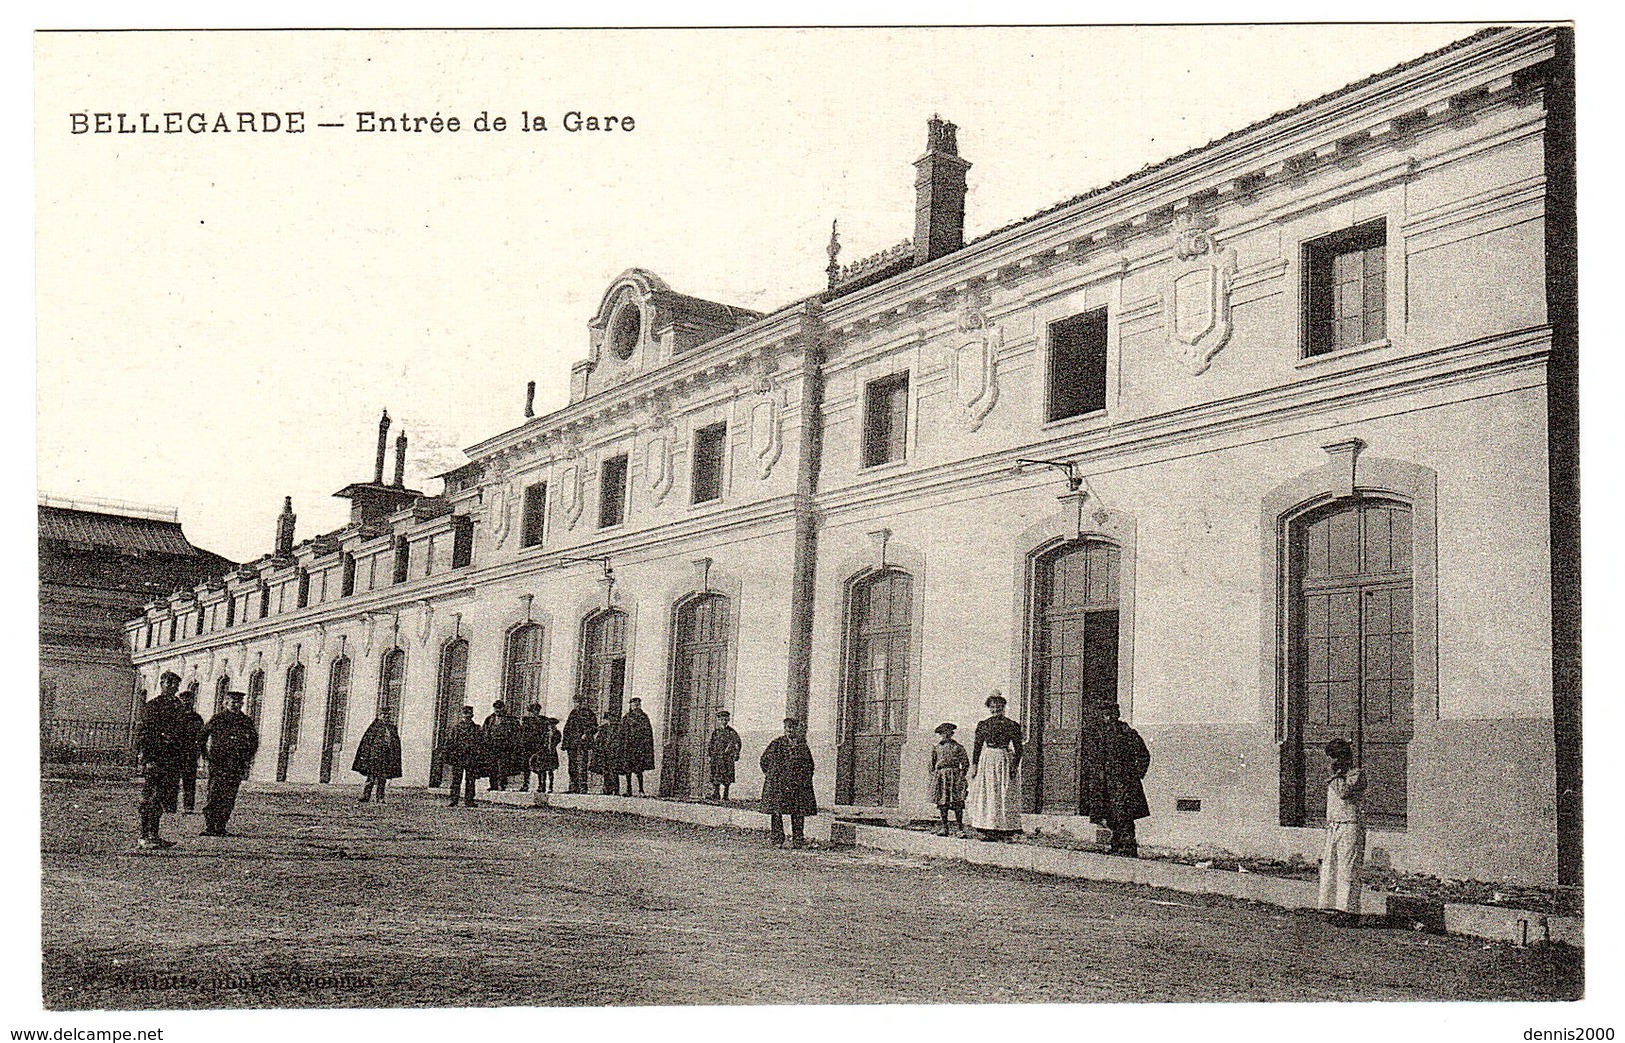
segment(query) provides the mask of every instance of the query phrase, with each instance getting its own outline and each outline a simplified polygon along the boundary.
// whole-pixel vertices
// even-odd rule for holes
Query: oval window
[[[611,327],[610,343],[611,349],[617,358],[625,360],[630,358],[638,343],[641,331],[641,309],[635,304],[628,303],[622,306],[616,314]]]

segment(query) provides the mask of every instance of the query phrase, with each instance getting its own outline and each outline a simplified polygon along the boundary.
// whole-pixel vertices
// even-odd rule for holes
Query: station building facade
[[[373,481],[350,486],[351,525],[298,544],[286,513],[273,554],[152,605],[126,631],[148,687],[168,671],[209,692],[244,689],[268,739],[257,778],[336,783],[377,706],[398,710],[409,782],[438,784],[437,739],[461,705],[538,702],[561,719],[580,694],[602,710],[637,695],[656,722],[660,792],[677,798],[706,792],[703,746],[716,709],[729,708],[746,744],[737,796],[756,792],[755,757],[788,713],[808,720],[821,801],[855,817],[933,816],[925,770],[939,721],[971,727],[991,689],[1005,692],[1031,743],[1023,778],[1033,826],[1068,830],[1088,823],[1100,722],[1121,714],[1153,751],[1141,844],[1317,858],[1327,738],[1350,738],[1374,779],[1372,862],[1454,877],[1571,884],[1579,878],[1578,500],[1574,370],[1572,74],[1563,30],[1489,30],[965,244],[965,170],[953,125],[933,118],[916,174],[915,235],[891,250],[843,267],[832,236],[826,289],[769,315],[685,296],[639,268],[614,280],[589,324],[590,356],[573,367],[569,405],[474,446],[437,497],[419,494],[383,477],[387,427],[381,426]]]

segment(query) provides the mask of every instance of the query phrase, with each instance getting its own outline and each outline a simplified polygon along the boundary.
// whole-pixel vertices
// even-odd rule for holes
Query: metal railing
[[[96,721],[55,718],[41,720],[41,757],[43,762],[64,763],[126,764],[135,762],[132,748],[133,724],[126,721]]]

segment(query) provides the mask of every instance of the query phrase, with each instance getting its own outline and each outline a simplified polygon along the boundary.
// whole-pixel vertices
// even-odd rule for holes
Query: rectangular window
[[[522,516],[521,547],[531,547],[540,546],[543,542],[545,530],[547,493],[547,485],[543,481],[526,486],[524,493]]]
[[[1309,242],[1304,246],[1306,356],[1314,356],[1378,341],[1386,337],[1386,220],[1380,219]]]
[[[226,610],[224,627],[229,628],[235,626],[236,616],[236,596],[229,593],[225,604]]]
[[[458,515],[453,518],[453,541],[451,566],[453,569],[471,566],[473,545],[473,520],[466,516]]]
[[[628,469],[628,458],[624,453],[607,459],[602,463],[601,472],[599,516],[599,529],[623,523],[625,516]]]
[[[356,560],[352,554],[346,553],[342,557],[342,575],[341,596],[346,597],[352,596],[355,592],[356,574]]]
[[[177,639],[178,617],[170,617],[167,643],[174,643]]]
[[[310,577],[307,571],[300,569],[298,573],[297,608],[306,608],[310,602]]]
[[[410,561],[410,545],[407,537],[399,536],[394,541],[393,583],[399,584],[407,581],[409,575]]]
[[[692,502],[696,504],[720,499],[722,495],[722,482],[725,454],[727,427],[725,423],[717,423],[700,428],[694,433],[691,474],[692,482]]]
[[[1054,421],[1104,410],[1106,403],[1108,324],[1107,308],[1101,308],[1049,323],[1049,376],[1047,420]]]
[[[868,467],[904,459],[906,455],[906,438],[908,411],[909,375],[904,372],[870,382],[865,389],[865,410],[862,454],[863,466]]]

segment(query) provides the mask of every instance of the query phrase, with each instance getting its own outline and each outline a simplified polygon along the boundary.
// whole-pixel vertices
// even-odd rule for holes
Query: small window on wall
[[[525,486],[522,517],[521,547],[539,547],[543,542],[545,529],[547,494],[547,485],[543,481]]]
[[[226,611],[224,625],[227,628],[234,626],[236,621],[236,597],[233,595],[228,595],[225,604]]]
[[[1049,344],[1048,421],[1056,421],[1103,410],[1106,405],[1108,321],[1107,309],[1100,308],[1051,323],[1048,328]]]
[[[406,582],[409,576],[410,560],[410,545],[407,536],[397,536],[394,542],[393,571],[392,582],[397,584]]]
[[[607,459],[602,463],[601,474],[599,514],[599,529],[621,524],[624,520],[625,515],[628,469],[628,458],[624,453]]]
[[[200,605],[197,611],[195,635],[200,636],[204,633],[205,625],[205,609]]]
[[[700,428],[695,432],[692,456],[692,503],[699,503],[721,499],[727,427],[725,423],[717,423]]]
[[[303,569],[299,569],[297,576],[298,580],[296,608],[306,608],[310,602],[310,574]]]
[[[461,515],[453,517],[452,525],[453,539],[451,567],[455,569],[469,566],[472,562],[473,536],[473,522],[471,518]]]
[[[259,590],[259,605],[258,618],[263,619],[268,616],[270,607],[270,586],[262,584]]]
[[[870,382],[865,389],[862,458],[864,468],[902,460],[906,457],[906,437],[908,414],[909,374],[905,372]]]
[[[1304,245],[1306,356],[1316,356],[1377,341],[1386,337],[1386,220],[1379,219],[1314,240]]]
[[[355,591],[357,565],[353,554],[345,553],[342,557],[342,573],[341,596],[346,597],[353,595]]]

